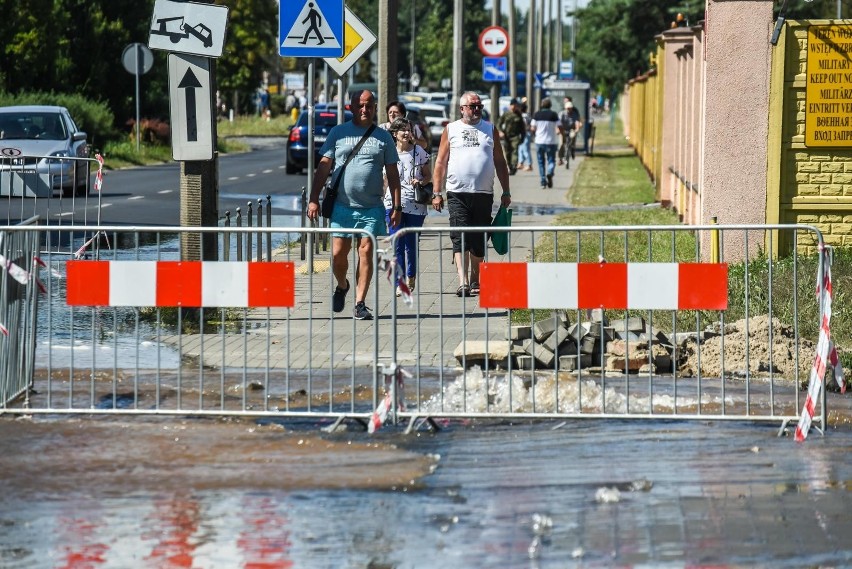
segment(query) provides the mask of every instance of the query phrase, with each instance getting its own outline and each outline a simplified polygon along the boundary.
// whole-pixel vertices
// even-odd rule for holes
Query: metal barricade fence
[[[408,420],[410,429],[432,418],[469,417],[507,418],[578,417],[720,419],[789,422],[800,415],[820,326],[824,291],[815,297],[814,281],[822,282],[823,255],[800,255],[798,250],[823,251],[821,232],[810,226],[713,226],[557,227],[468,228],[460,232],[465,241],[481,231],[508,232],[511,248],[503,258],[488,247],[480,275],[480,298],[453,295],[458,283],[448,228],[404,228],[395,234],[385,251],[392,252],[405,236],[418,235],[415,291],[399,296],[393,308],[395,378],[386,377],[391,420]],[[772,251],[780,236],[795,245],[787,258],[773,258],[762,251]],[[696,291],[711,296],[708,307],[719,305],[720,291],[726,308],[708,310],[690,295]],[[826,425],[825,397],[816,421]],[[394,262],[395,277],[409,276]]]
[[[100,166],[96,158],[21,155],[17,156],[0,156],[0,219],[11,225],[34,216],[39,216],[38,225],[94,225],[100,223],[101,194],[93,191],[92,177]]]
[[[40,241],[41,259],[47,264],[40,276],[47,291],[38,307],[38,348],[32,389],[4,404],[1,413],[226,415],[252,415],[367,419],[375,407],[381,321],[355,320],[352,314],[357,284],[350,271],[350,288],[343,313],[332,313],[331,300],[335,285],[329,257],[312,259],[313,270],[299,260],[299,240],[305,234],[309,243],[331,233],[331,229],[248,227],[195,228],[62,226],[31,229]],[[202,258],[224,258],[221,244],[227,243],[235,259],[235,234],[255,243],[271,242],[274,249],[272,262],[254,257],[241,262],[211,261],[182,261],[181,244],[188,238],[204,243],[208,233],[215,233],[219,248],[214,254],[202,249]],[[381,291],[373,282],[366,300],[377,311]],[[355,246],[347,258],[351,270],[358,264],[358,252]],[[14,236],[22,230],[13,226],[0,229],[5,236]],[[354,234],[371,242],[376,252],[374,237],[358,229]]]
[[[21,226],[28,226],[28,229],[9,233],[0,233],[0,264],[3,268],[3,276],[0,280],[0,340],[0,401],[6,402],[24,395],[32,382],[35,360],[36,336],[36,318],[38,307],[38,284],[35,278],[38,252],[38,233],[32,227],[36,219],[24,220]]]
[[[48,292],[38,306],[38,341],[33,389],[6,403],[1,412],[256,415],[377,421],[374,412],[389,390],[392,420],[418,421],[446,417],[531,418],[615,417],[788,421],[798,416],[804,400],[801,389],[811,367],[822,302],[813,295],[813,281],[823,270],[823,256],[793,253],[779,260],[762,254],[781,236],[802,248],[823,249],[822,235],[810,226],[696,226],[467,228],[462,237],[485,230],[509,233],[510,251],[502,258],[487,248],[479,296],[457,296],[458,279],[448,227],[406,228],[379,242],[365,232],[354,232],[372,243],[374,270],[368,301],[376,315],[374,321],[353,320],[357,247],[348,254],[350,288],[344,312],[333,313],[331,257],[317,252],[314,243],[332,233],[331,229],[263,227],[179,228],[146,227],[38,227],[37,232],[46,268],[40,274]],[[213,231],[220,249],[201,258],[224,258],[223,242],[235,257],[235,235],[255,234],[253,243],[273,243],[272,263],[259,256],[241,261],[181,262],[184,233],[199,239]],[[395,295],[391,250],[404,235],[418,234],[414,292]],[[693,290],[718,291],[721,282],[726,310],[671,302]],[[646,281],[645,289],[632,290],[635,275]],[[8,237],[26,229],[6,226],[1,232]],[[307,241],[308,259],[300,260],[302,237]],[[825,425],[825,399],[816,422]],[[712,249],[717,251],[720,263],[708,263]],[[680,289],[679,272],[692,275]],[[718,249],[710,246],[712,235],[719,235]],[[621,302],[595,301],[595,294]]]

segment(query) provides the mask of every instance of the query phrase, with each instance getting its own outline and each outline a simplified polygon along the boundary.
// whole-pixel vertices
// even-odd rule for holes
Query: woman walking
[[[431,182],[430,158],[424,149],[414,144],[413,126],[407,119],[397,118],[390,125],[389,130],[395,141],[400,160],[397,165],[402,190],[401,195],[402,221],[397,227],[391,227],[390,220],[392,204],[390,191],[386,190],[384,201],[387,217],[389,234],[392,235],[401,228],[410,227],[422,227],[427,213],[427,205],[415,202],[418,187]],[[395,256],[399,270],[404,271],[410,291],[414,291],[417,272],[417,259],[418,233],[409,233],[396,240]],[[397,296],[402,295],[399,286],[396,292]]]

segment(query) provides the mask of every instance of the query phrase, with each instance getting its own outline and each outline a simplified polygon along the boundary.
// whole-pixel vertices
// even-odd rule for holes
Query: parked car
[[[307,168],[308,158],[307,148],[308,142],[308,112],[302,112],[296,124],[291,127],[286,147],[286,174],[298,174]],[[325,141],[329,131],[338,124],[338,115],[336,107],[325,106],[314,110],[314,140],[315,164],[319,162],[320,156],[319,151]],[[344,110],[344,121],[351,120],[352,114],[349,110]]]
[[[418,112],[421,118],[428,124],[431,137],[431,145],[438,146],[445,126],[449,123],[448,105],[433,103],[407,103],[406,106],[409,110]]]
[[[62,191],[63,195],[85,195],[88,190],[89,172],[87,134],[79,129],[66,108],[57,106],[10,106],[0,108],[0,194],[9,195],[22,187],[25,196],[49,197],[55,190]]]

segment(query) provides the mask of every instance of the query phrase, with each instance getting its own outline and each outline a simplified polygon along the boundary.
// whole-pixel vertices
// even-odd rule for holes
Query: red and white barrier
[[[611,309],[726,310],[728,298],[728,264],[708,263],[519,263],[485,262],[480,267],[480,304],[481,308],[578,309],[607,308]]]
[[[827,364],[831,365],[834,371],[835,378],[843,394],[846,389],[842,365],[840,364],[830,331],[830,321],[832,313],[832,302],[831,263],[830,253],[828,249],[823,249],[822,254],[824,258],[824,272],[823,283],[817,285],[817,295],[823,286],[825,293],[823,297],[823,316],[821,324],[814,362],[810,375],[807,395],[795,433],[795,440],[800,443],[807,438],[817,403],[823,384]]]
[[[114,261],[67,261],[67,304],[79,306],[238,307],[293,307],[295,298],[295,281],[294,262]]]

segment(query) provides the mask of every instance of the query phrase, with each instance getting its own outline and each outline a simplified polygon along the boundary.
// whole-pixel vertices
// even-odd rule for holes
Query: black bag
[[[354,155],[358,152],[365,141],[372,133],[375,129],[377,125],[373,124],[368,129],[357,144],[348,155],[346,160],[333,183],[327,180],[324,189],[324,197],[321,204],[321,216],[330,219],[333,212],[335,202],[338,195],[338,186],[346,167]]]
[[[430,182],[425,184],[417,184],[415,187],[415,202],[419,204],[427,204],[431,202],[433,193],[433,184],[434,183]]]

